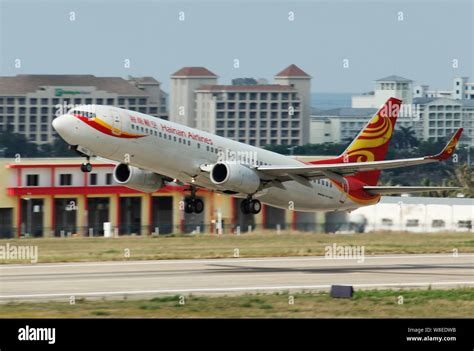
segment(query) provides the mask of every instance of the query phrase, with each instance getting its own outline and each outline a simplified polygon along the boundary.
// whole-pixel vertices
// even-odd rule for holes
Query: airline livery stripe
[[[123,138],[127,139],[134,138],[141,138],[147,136],[142,134],[132,134],[118,130],[118,132],[114,132],[114,128],[105,122],[96,117],[94,118],[88,118],[74,113],[74,116],[91,127],[107,135],[119,138]]]

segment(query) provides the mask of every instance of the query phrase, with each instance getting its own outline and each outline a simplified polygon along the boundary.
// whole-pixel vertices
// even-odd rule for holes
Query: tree
[[[69,149],[69,145],[61,138],[56,136],[51,144],[44,144],[39,147],[39,151],[42,157],[70,157],[77,156],[77,153],[75,153]]]
[[[448,173],[452,176],[447,182],[448,185],[453,186],[459,186],[461,189],[453,191],[456,193],[462,193],[465,197],[474,198],[474,171],[472,167],[470,168],[465,164],[458,166]]]
[[[24,135],[5,131],[0,134],[0,154],[4,157],[16,157],[16,155],[20,155],[22,157],[36,157],[40,156],[40,154],[37,145],[28,140]]]
[[[391,140],[392,145],[401,150],[409,149],[413,149],[419,145],[419,140],[417,139],[415,131],[410,127],[405,127],[401,126],[399,130],[395,130],[392,137],[392,142]]]

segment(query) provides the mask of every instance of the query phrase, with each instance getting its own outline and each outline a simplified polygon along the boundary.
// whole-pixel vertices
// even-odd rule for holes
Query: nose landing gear
[[[91,172],[93,168],[89,161],[89,157],[88,160],[88,162],[84,163],[81,164],[81,171],[84,173],[89,173]]]
[[[90,154],[87,154],[79,150],[77,145],[71,145],[70,144],[69,149],[74,151],[78,154],[83,157],[86,157],[87,160],[88,161],[81,164],[81,171],[84,173],[89,173],[91,172],[93,168],[91,164],[90,163]]]
[[[260,201],[256,199],[254,199],[250,196],[249,195],[246,199],[241,202],[241,209],[242,213],[247,214],[258,214],[261,210],[262,206]]]

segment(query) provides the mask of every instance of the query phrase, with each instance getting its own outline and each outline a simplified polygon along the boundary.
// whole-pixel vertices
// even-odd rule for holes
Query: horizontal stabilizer
[[[332,172],[342,176],[353,175],[359,172],[376,171],[431,163],[445,160],[454,154],[455,148],[463,130],[464,129],[460,128],[442,150],[438,154],[415,158],[375,161],[353,162],[352,161],[346,162],[338,159],[319,161],[315,163],[296,165],[280,165],[260,166],[256,168],[260,173],[270,178],[275,178],[281,181],[295,180],[290,175],[296,175],[303,176],[309,179],[318,179],[327,177],[327,172]]]
[[[422,186],[363,186],[364,190],[373,195],[399,194],[408,193],[425,192],[436,191],[453,190],[460,189],[457,187],[444,187]]]

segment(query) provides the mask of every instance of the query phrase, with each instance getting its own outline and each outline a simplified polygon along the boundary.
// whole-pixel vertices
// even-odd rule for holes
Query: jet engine
[[[121,185],[137,190],[150,193],[162,188],[165,184],[163,177],[161,175],[135,167],[125,164],[118,164],[113,171],[113,175],[115,182]]]
[[[225,162],[221,163],[217,163],[213,165],[210,174],[211,181],[221,189],[233,191],[240,193],[251,194],[255,193],[259,188],[261,183],[260,178],[256,171],[242,164],[230,162]]]

